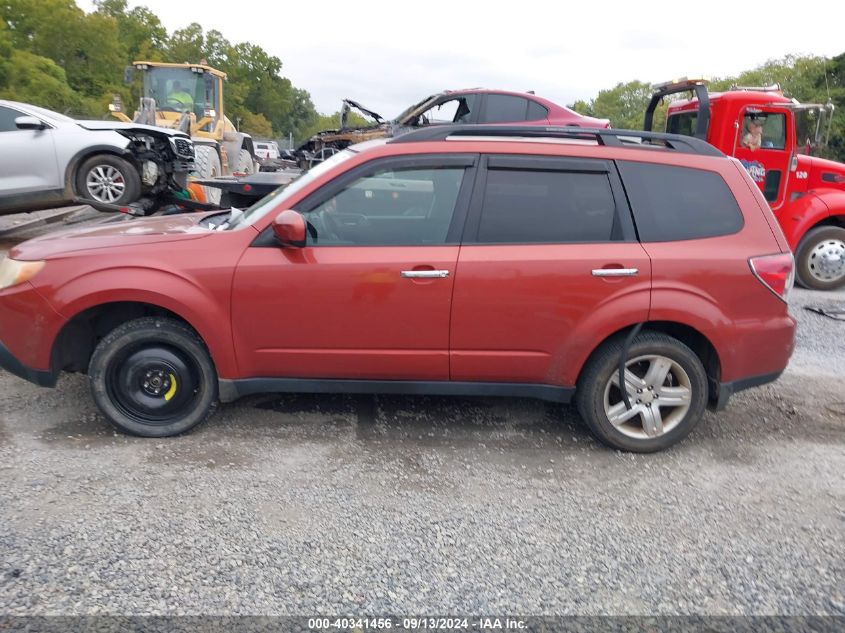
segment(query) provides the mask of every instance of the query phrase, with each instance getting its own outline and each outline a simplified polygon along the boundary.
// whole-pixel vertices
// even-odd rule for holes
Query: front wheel
[[[137,170],[131,163],[117,156],[109,154],[100,154],[85,160],[77,171],[75,184],[77,193],[82,197],[104,203],[122,206],[136,201],[141,193],[141,181]]]
[[[845,229],[837,226],[823,226],[810,230],[801,241],[798,247],[796,255],[796,270],[798,282],[806,288],[820,290],[833,290],[845,285]]]
[[[218,391],[216,370],[206,346],[193,330],[177,320],[158,317],[146,317],[124,323],[103,338],[93,353],[88,371],[94,400],[104,415],[118,428],[132,434],[147,437],[166,437],[186,432],[208,418],[216,407]]]
[[[195,148],[195,169],[193,175],[199,179],[209,179],[216,178],[222,175],[222,170],[220,158],[215,147],[208,145],[197,145]],[[204,192],[207,201],[212,204],[219,204],[221,199],[222,191],[217,187],[204,186]]]
[[[624,376],[624,386],[620,386],[618,369],[623,346],[623,337],[618,337],[605,344],[587,363],[578,382],[576,396],[576,404],[582,417],[599,440],[616,449],[635,452],[655,452],[666,448],[680,441],[689,434],[702,417],[707,401],[707,376],[700,359],[691,349],[675,338],[656,332],[644,332],[636,337],[629,348]],[[628,397],[628,404],[623,397],[623,388]]]

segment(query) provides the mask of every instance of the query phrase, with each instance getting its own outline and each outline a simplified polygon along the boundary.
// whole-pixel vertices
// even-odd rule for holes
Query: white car
[[[254,141],[255,154],[257,158],[265,160],[268,159],[277,159],[281,156],[279,148],[275,141]]]
[[[160,194],[185,189],[188,175],[194,167],[194,148],[190,137],[182,132],[138,124],[107,121],[80,121],[40,107],[11,101],[0,100],[0,215],[68,205],[79,199],[120,206],[153,199]]]

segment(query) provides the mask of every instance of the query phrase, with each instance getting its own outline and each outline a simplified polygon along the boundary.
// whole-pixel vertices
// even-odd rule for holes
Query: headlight
[[[29,280],[42,270],[45,265],[46,261],[20,261],[5,257],[0,262],[0,290],[22,283]]]

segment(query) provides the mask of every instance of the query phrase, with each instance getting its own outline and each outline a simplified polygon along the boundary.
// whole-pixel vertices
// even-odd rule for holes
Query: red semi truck
[[[774,212],[795,255],[797,280],[803,286],[824,291],[845,286],[845,164],[811,155],[826,143],[833,111],[833,105],[803,104],[784,96],[779,87],[753,88],[736,87],[724,92],[708,92],[706,80],[685,78],[656,86],[645,116],[645,130],[651,130],[657,105],[668,95],[692,91],[692,98],[672,101],[668,109],[666,131],[704,139],[728,155],[737,158],[749,172]]]

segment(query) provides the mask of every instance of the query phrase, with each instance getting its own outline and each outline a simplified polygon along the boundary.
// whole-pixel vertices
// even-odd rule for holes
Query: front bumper
[[[56,372],[41,370],[34,369],[25,365],[17,358],[12,353],[1,340],[0,342],[0,367],[21,378],[43,387],[53,387],[57,384],[58,376]]]

